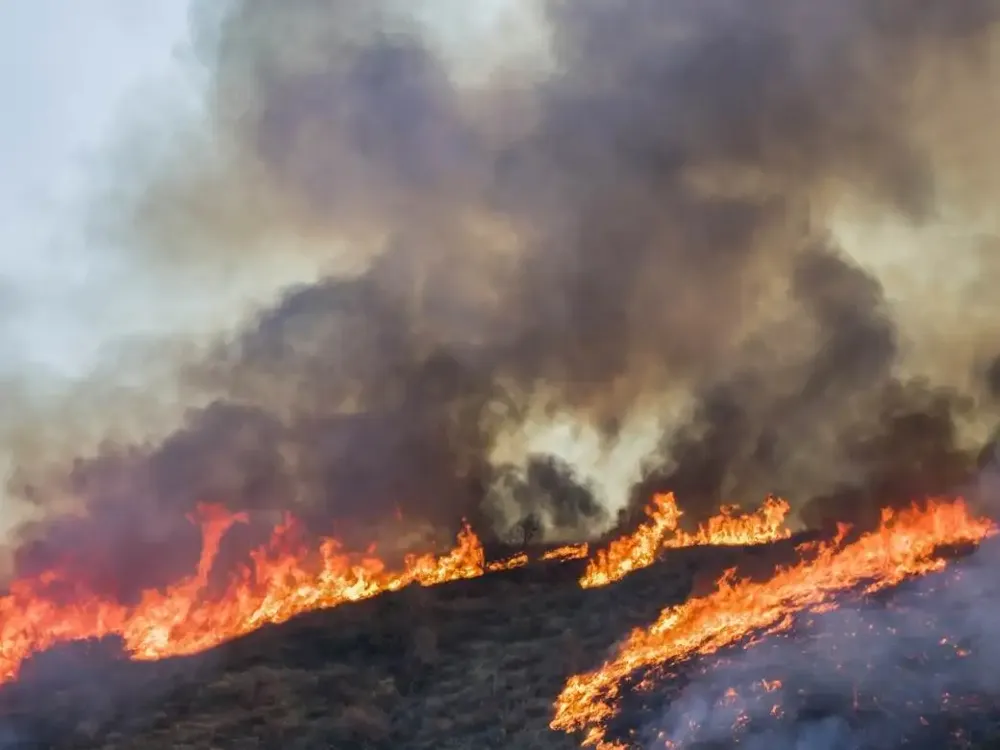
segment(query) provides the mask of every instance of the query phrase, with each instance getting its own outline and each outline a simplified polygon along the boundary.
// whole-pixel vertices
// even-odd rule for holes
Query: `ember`
[[[541,559],[544,561],[572,560],[585,558],[589,553],[589,545],[584,543],[576,545],[569,545],[550,550],[543,554]]]

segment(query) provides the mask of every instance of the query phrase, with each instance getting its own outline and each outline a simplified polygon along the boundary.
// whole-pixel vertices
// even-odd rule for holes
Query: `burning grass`
[[[132,658],[146,661],[197,653],[270,624],[280,623],[303,613],[367,599],[415,584],[425,587],[523,567],[530,562],[524,551],[502,560],[488,562],[478,536],[467,526],[459,533],[454,548],[443,555],[408,555],[401,570],[390,570],[373,552],[359,556],[346,553],[337,540],[327,539],[314,551],[304,544],[297,524],[291,517],[275,530],[268,544],[252,552],[252,564],[236,571],[221,594],[209,594],[209,580],[222,538],[232,526],[246,519],[214,506],[203,506],[194,521],[202,526],[203,546],[196,573],[162,591],[150,589],[135,606],[125,606],[80,589],[69,571],[53,571],[13,582],[9,595],[0,599],[0,681],[14,679],[25,658],[61,642],[119,635]],[[784,511],[769,500],[758,513],[739,517],[728,507],[691,535],[676,528],[680,513],[672,496],[659,496],[649,514],[655,527],[653,534],[645,527],[612,543],[610,553],[602,551],[581,581],[586,587],[618,579],[637,568],[648,566],[663,548],[770,541],[788,535],[783,527]],[[558,549],[542,556],[544,560],[565,561],[586,555],[586,545]],[[55,589],[61,593],[58,600],[50,595]]]
[[[623,684],[638,670],[665,669],[696,656],[709,655],[756,632],[771,634],[790,629],[796,614],[806,608],[819,609],[836,607],[835,596],[863,584],[865,594],[874,593],[895,585],[908,578],[944,569],[946,562],[934,553],[943,545],[976,544],[995,532],[991,521],[972,517],[962,502],[930,501],[925,507],[913,507],[900,513],[884,512],[880,527],[845,545],[846,527],[833,542],[802,547],[805,560],[781,570],[764,582],[737,580],[730,574],[722,579],[715,593],[666,608],[652,626],[634,631],[612,659],[596,670],[571,677],[558,699],[553,729],[583,733],[584,743],[604,750],[617,750],[627,746],[607,738],[607,722],[617,714]]]
[[[948,623],[924,620],[906,633],[916,645],[874,660],[901,626],[889,616],[848,628],[828,620],[845,614],[834,606],[846,596],[897,598],[895,586],[925,574],[944,582],[943,559],[937,553],[942,544],[976,544],[993,532],[988,523],[972,518],[961,504],[939,503],[888,518],[877,533],[804,545],[801,538],[752,547],[694,547],[669,551],[660,562],[639,569],[610,586],[583,588],[579,582],[589,562],[582,559],[547,565],[510,557],[498,572],[427,589],[417,580],[393,594],[302,615],[279,626],[262,627],[200,655],[154,661],[130,661],[124,638],[56,648],[23,662],[20,680],[0,688],[0,729],[20,739],[13,747],[86,748],[342,748],[435,750],[468,747],[569,750],[586,738],[608,747],[724,747],[774,741],[761,750],[794,746],[804,726],[891,727],[862,748],[897,748],[903,740],[935,750],[968,741],[978,748],[998,721],[987,689],[962,693],[963,683],[932,685],[950,690],[946,704],[924,678],[919,696],[899,690],[889,697],[884,685],[864,676],[936,669],[937,659],[962,659],[966,644],[948,641]],[[750,565],[756,580],[739,584],[732,573],[718,592],[686,601],[695,578],[706,572]],[[569,717],[567,696],[587,698],[579,723],[552,731],[548,723]],[[826,665],[827,679],[818,679],[815,667],[831,652],[831,632],[848,658]],[[953,743],[920,745],[928,738]],[[875,638],[880,650],[863,647]],[[912,653],[924,660],[914,668]]]
[[[679,529],[682,513],[673,494],[655,494],[652,505],[645,512],[649,520],[633,533],[611,542],[607,548],[600,550],[590,562],[580,583],[585,589],[601,586],[620,580],[633,571],[650,566],[665,548],[680,548],[705,545],[738,546],[767,543],[786,538],[792,533],[784,526],[789,507],[786,501],[772,497],[767,498],[759,510],[741,515],[735,506],[727,506],[692,533]]]

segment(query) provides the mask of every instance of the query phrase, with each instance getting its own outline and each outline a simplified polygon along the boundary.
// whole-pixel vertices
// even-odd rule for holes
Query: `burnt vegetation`
[[[581,590],[575,582],[585,563],[542,564],[431,588],[414,587],[361,603],[306,614],[196,656],[150,663],[128,662],[114,641],[66,644],[27,662],[21,680],[0,689],[0,727],[10,748],[94,750],[161,748],[422,750],[488,748],[577,749],[580,739],[549,730],[554,701],[569,676],[597,667],[629,630],[653,621],[662,607],[686,600],[697,577],[715,577],[732,565],[758,579],[794,559],[799,538],[749,549],[699,548],[671,551],[659,563],[606,588]],[[654,678],[655,689],[627,690],[622,712],[611,724],[611,736],[641,748],[659,733],[698,718],[706,726],[685,739],[692,748],[793,747],[803,738],[828,739],[830,748],[988,748],[1000,737],[1000,688],[975,659],[992,659],[988,627],[969,628],[975,604],[955,583],[992,563],[975,560],[999,550],[992,544],[942,573],[906,584],[870,600],[845,594],[842,612],[801,616],[790,634],[732,647],[709,659],[665,666]],[[952,550],[949,555],[965,557],[971,550]],[[765,681],[781,691],[761,690]]]
[[[836,226],[882,216],[915,235],[946,217],[977,228],[979,245],[995,250],[996,154],[994,98],[1000,5],[992,0],[547,0],[536,4],[547,42],[543,66],[516,59],[493,77],[463,79],[411,4],[387,0],[198,0],[191,5],[197,50],[209,84],[196,135],[144,173],[128,164],[94,208],[106,237],[167,289],[226,282],[233,267],[265,274],[292,254],[304,255],[322,277],[288,290],[171,374],[195,396],[172,432],[153,441],[106,440],[90,455],[28,460],[44,442],[27,429],[8,495],[38,506],[37,521],[19,531],[15,575],[70,570],[80,589],[126,603],[191,571],[200,541],[186,517],[202,502],[248,512],[248,522],[226,540],[218,564],[223,574],[291,511],[311,534],[339,537],[351,551],[364,549],[381,521],[396,514],[449,537],[466,517],[491,550],[598,536],[616,523],[633,528],[652,491],[673,490],[693,522],[728,502],[782,495],[810,528],[845,520],[869,527],[883,506],[955,491],[988,508],[997,498],[996,444],[982,441],[1000,411],[995,260],[957,239],[946,264],[911,250],[902,264],[915,278],[892,287],[874,272],[878,252],[845,246]],[[306,615],[192,658],[136,665],[111,641],[60,646],[25,664],[25,678],[0,690],[0,748],[428,749],[576,747],[577,739],[547,730],[554,699],[569,674],[598,665],[615,642],[745,553],[694,548],[606,589],[583,591],[575,584],[582,564],[542,565]],[[790,724],[775,728],[757,716],[752,742],[809,742],[818,747],[988,746],[995,716],[988,707],[960,735],[929,696],[879,690],[880,707],[846,700],[838,682],[828,702],[789,699]],[[628,435],[629,415],[663,415],[630,497],[604,497],[577,465],[523,446],[523,461],[495,459],[497,444],[559,414],[595,428],[606,442]],[[671,697],[638,696],[614,729],[640,743],[675,706],[714,705],[713,687],[686,673]],[[49,498],[74,498],[86,512],[68,517]],[[961,672],[974,696],[1000,694]],[[956,257],[986,281],[965,284]],[[946,277],[955,283],[939,298],[925,289]],[[920,675],[950,670],[930,654]],[[695,742],[731,743],[729,726],[723,734]],[[926,634],[949,625],[930,616]],[[398,555],[420,545],[399,540]]]

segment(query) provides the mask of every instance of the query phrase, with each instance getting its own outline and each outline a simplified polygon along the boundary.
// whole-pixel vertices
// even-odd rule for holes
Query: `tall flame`
[[[580,585],[585,588],[604,586],[621,579],[631,572],[653,565],[661,549],[708,545],[745,545],[767,543],[786,538],[792,533],[784,526],[789,507],[786,501],[769,496],[755,513],[740,515],[734,506],[724,506],[719,515],[714,516],[691,534],[677,528],[682,514],[672,493],[655,495],[651,506],[646,511],[649,521],[643,524],[633,533],[612,542],[592,559],[580,581]]]
[[[268,543],[251,553],[253,564],[238,569],[221,592],[210,588],[210,577],[222,539],[234,524],[246,522],[247,517],[216,506],[202,506],[191,520],[202,528],[202,551],[195,573],[163,590],[146,590],[136,604],[127,606],[84,589],[68,570],[54,570],[13,582],[7,595],[0,598],[0,683],[16,678],[25,659],[60,642],[118,635],[131,656],[142,661],[196,653],[250,632],[266,624],[283,622],[301,613],[365,599],[414,584],[428,586],[528,565],[529,556],[523,552],[507,559],[488,563],[480,541],[467,525],[458,535],[456,546],[444,556],[410,555],[399,570],[391,570],[371,552],[362,556],[347,553],[336,539],[325,539],[316,551],[305,547],[295,519],[288,518],[275,529]],[[676,529],[681,514],[672,495],[658,495],[648,513],[651,522],[599,552],[581,583],[585,586],[600,585],[652,563],[660,548],[712,544],[741,544],[774,540],[789,535],[782,525],[788,505],[770,498],[758,512],[742,516],[729,507],[691,534]],[[587,557],[589,546],[580,544],[547,551],[539,559],[561,561]]]
[[[214,506],[202,506],[196,519],[202,526],[202,553],[195,573],[162,591],[146,590],[137,605],[126,606],[75,588],[72,579],[61,570],[13,582],[8,595],[0,599],[0,683],[16,678],[23,660],[60,642],[119,634],[132,657],[147,660],[196,653],[250,632],[267,623],[279,623],[304,612],[364,599],[414,583],[425,586],[482,575],[486,569],[483,549],[476,535],[466,526],[458,535],[456,546],[444,556],[408,556],[401,571],[388,571],[382,561],[371,556],[357,557],[344,553],[336,539],[325,540],[314,555],[296,541],[298,528],[291,518],[277,528],[267,544],[251,553],[255,565],[241,569],[221,595],[207,595],[209,576],[223,536],[234,523],[245,521],[245,517]],[[73,593],[71,604],[46,595],[54,585]]]
[[[326,539],[314,553],[298,541],[300,529],[291,517],[275,529],[269,542],[250,554],[254,564],[240,569],[221,594],[209,594],[209,578],[223,537],[234,524],[247,521],[244,514],[232,514],[217,506],[201,506],[191,521],[202,525],[202,551],[195,574],[163,590],[145,591],[138,604],[128,607],[81,589],[67,571],[52,571],[13,582],[8,595],[0,599],[0,683],[16,677],[25,659],[60,642],[118,635],[133,658],[148,660],[197,653],[271,623],[281,623],[301,613],[368,598],[415,584],[426,586],[522,567],[530,561],[524,552],[504,560],[487,563],[481,542],[467,526],[459,533],[456,547],[444,556],[407,556],[402,570],[391,571],[372,554],[360,557],[346,553],[335,539]],[[690,537],[686,543],[700,544],[723,538],[731,518],[721,516],[708,523],[713,532]],[[557,549],[543,555],[541,559],[568,560],[587,555],[586,544]],[[57,587],[62,595],[58,601],[47,594]]]
[[[607,739],[607,723],[618,711],[623,681],[642,669],[664,669],[695,656],[710,654],[755,632],[774,633],[790,628],[795,613],[806,608],[835,606],[834,595],[863,585],[867,594],[895,585],[906,578],[939,570],[947,564],[934,553],[941,546],[977,543],[996,532],[990,521],[972,517],[961,500],[953,502],[936,501],[898,513],[884,510],[879,528],[845,545],[846,526],[833,542],[800,546],[812,556],[779,571],[765,583],[734,579],[732,570],[721,579],[714,594],[665,609],[651,627],[635,630],[620,648],[615,657],[593,672],[570,677],[556,702],[552,729],[584,733],[584,744],[603,750],[621,750],[623,746]]]

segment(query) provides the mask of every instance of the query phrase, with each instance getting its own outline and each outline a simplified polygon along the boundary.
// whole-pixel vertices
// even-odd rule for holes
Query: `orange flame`
[[[137,605],[126,606],[82,589],[66,571],[52,571],[13,582],[8,595],[0,598],[0,683],[16,678],[25,659],[60,642],[119,635],[132,658],[147,660],[197,653],[266,625],[280,623],[302,613],[365,599],[414,584],[427,586],[525,566],[530,560],[524,552],[504,560],[487,563],[481,542],[467,525],[458,533],[457,546],[444,556],[408,555],[401,570],[390,571],[371,549],[365,557],[348,554],[335,539],[325,539],[314,553],[298,542],[300,529],[290,516],[275,529],[269,542],[251,553],[253,565],[239,569],[222,592],[212,595],[208,583],[222,539],[234,524],[247,522],[245,514],[232,514],[219,506],[204,505],[191,520],[202,528],[202,550],[196,572],[166,589],[145,591]],[[683,546],[739,538],[736,524],[745,522],[724,510],[722,517],[694,535],[676,536]],[[542,556],[542,560],[569,560],[587,556],[589,546],[583,544],[555,549]],[[667,515],[675,526],[680,514],[669,495],[657,509],[649,511],[657,524]],[[55,586],[65,595],[57,602],[48,594]]]
[[[977,543],[997,531],[990,521],[972,517],[962,500],[952,502],[936,501],[898,513],[884,510],[880,528],[844,545],[845,526],[834,542],[801,546],[814,553],[812,558],[778,570],[771,579],[761,583],[734,579],[732,570],[722,577],[714,594],[665,609],[650,628],[635,630],[621,647],[615,657],[593,672],[570,677],[556,703],[552,729],[584,733],[584,744],[604,750],[620,750],[624,747],[607,739],[606,721],[617,713],[623,681],[638,670],[664,668],[697,655],[710,654],[755,632],[769,634],[790,628],[795,613],[806,608],[835,607],[834,595],[865,584],[864,593],[872,593],[898,583],[906,578],[940,570],[947,564],[934,553],[940,546]]]
[[[543,561],[565,561],[585,558],[589,552],[589,547],[587,543],[582,543],[578,544],[563,546],[546,552],[539,558]]]
[[[408,556],[401,571],[387,571],[382,561],[371,557],[356,558],[343,552],[338,542],[329,538],[322,543],[317,557],[295,541],[297,528],[291,518],[276,529],[269,543],[251,553],[255,566],[243,568],[220,596],[207,597],[206,588],[222,537],[234,523],[246,521],[242,514],[233,515],[213,505],[198,509],[203,538],[202,551],[196,573],[163,591],[145,591],[138,604],[128,607],[76,589],[74,604],[59,604],[44,594],[55,583],[72,589],[74,583],[65,575],[54,571],[12,583],[9,594],[0,600],[0,683],[15,679],[25,658],[63,641],[120,635],[129,653],[136,659],[151,660],[199,652],[254,630],[268,623],[280,623],[304,612],[364,599],[414,583],[425,586],[482,575],[486,569],[483,549],[476,535],[466,525],[458,535],[456,547],[440,558],[432,555]]]
[[[528,555],[522,552],[505,559],[491,562],[487,566],[487,572],[495,572],[511,570],[526,566],[529,561]]]
[[[654,495],[652,506],[645,511],[650,521],[641,525],[634,533],[611,542],[607,548],[600,550],[588,566],[579,584],[584,588],[592,588],[606,585],[619,580],[632,572],[652,565],[661,549],[708,545],[731,545],[738,546],[771,542],[789,537],[791,532],[783,525],[790,507],[786,501],[769,496],[756,512],[738,516],[738,509],[733,506],[724,506],[719,514],[711,518],[691,534],[677,528],[682,514],[672,493]]]

